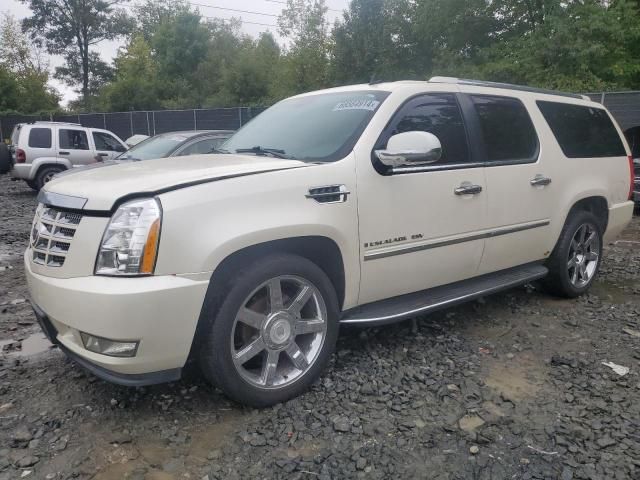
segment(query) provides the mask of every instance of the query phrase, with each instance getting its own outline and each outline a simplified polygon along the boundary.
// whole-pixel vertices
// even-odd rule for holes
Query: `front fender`
[[[355,175],[347,160],[337,163],[236,178],[172,191],[159,196],[164,211],[156,274],[180,274],[212,272],[229,256],[245,248],[272,241],[311,236],[329,238],[339,247],[344,267],[345,290],[344,307],[349,308],[357,303],[360,278],[359,249]],[[345,203],[323,204],[305,197],[311,187],[343,183],[352,194]]]

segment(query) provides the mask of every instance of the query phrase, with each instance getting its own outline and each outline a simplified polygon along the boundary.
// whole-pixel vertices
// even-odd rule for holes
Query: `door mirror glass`
[[[422,165],[437,162],[442,157],[442,148],[440,140],[432,133],[420,131],[410,131],[397,134],[390,137],[387,143],[387,148],[382,150],[376,150],[376,156],[385,166],[394,167],[413,165]]]

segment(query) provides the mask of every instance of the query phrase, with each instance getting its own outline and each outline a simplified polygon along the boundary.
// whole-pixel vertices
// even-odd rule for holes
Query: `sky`
[[[277,34],[277,17],[285,7],[284,0],[189,0],[193,7],[198,9],[203,16],[225,19],[236,18],[241,18],[243,22],[242,31],[250,35],[257,36],[262,32],[270,31],[282,44],[282,40]],[[31,15],[29,8],[18,0],[2,0],[0,7],[0,12],[9,12],[19,20]],[[123,41],[103,41],[94,48],[106,62],[110,62],[115,56],[119,47],[123,45]],[[331,26],[335,19],[343,17],[341,11],[347,7],[349,0],[326,0],[326,4],[329,9],[327,16]],[[77,96],[74,89],[53,78],[49,82],[62,96],[62,105],[66,106],[68,102]],[[60,57],[50,57],[52,71],[57,66],[61,65],[64,60]],[[238,12],[224,9],[242,10],[245,12]],[[135,4],[137,0],[132,0],[129,4]],[[245,13],[250,11],[259,13]]]

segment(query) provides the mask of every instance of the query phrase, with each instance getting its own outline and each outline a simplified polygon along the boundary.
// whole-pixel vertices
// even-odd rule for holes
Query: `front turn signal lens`
[[[154,270],[157,256],[158,243],[160,231],[160,220],[159,218],[154,221],[149,230],[143,253],[142,261],[140,269],[140,274],[152,274]]]

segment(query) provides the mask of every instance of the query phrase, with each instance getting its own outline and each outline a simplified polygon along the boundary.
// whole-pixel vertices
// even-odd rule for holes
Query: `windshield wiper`
[[[270,155],[277,158],[281,158],[285,159],[288,158],[285,151],[280,149],[270,148],[266,148],[259,146],[255,146],[251,148],[246,148],[236,149],[234,153],[253,153],[256,155],[264,155],[262,156]]]

